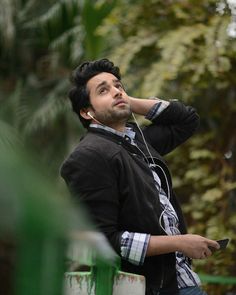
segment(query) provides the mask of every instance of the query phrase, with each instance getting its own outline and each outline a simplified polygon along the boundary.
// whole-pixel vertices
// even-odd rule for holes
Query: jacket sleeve
[[[93,222],[98,228],[98,229],[104,233],[117,253],[120,254],[120,242],[122,233],[118,229],[119,201],[117,184],[115,181],[114,173],[111,168],[107,160],[99,153],[92,149],[85,149],[83,150],[73,152],[69,159],[64,162],[61,169],[61,174],[68,186],[74,198],[82,202],[87,210]]]
[[[186,106],[180,102],[176,101],[172,101],[166,109],[151,122],[153,123],[144,129],[144,133],[145,137],[150,144],[162,155],[164,155],[170,152],[179,145],[187,140],[195,131],[199,125],[199,117],[194,108],[190,106]]]

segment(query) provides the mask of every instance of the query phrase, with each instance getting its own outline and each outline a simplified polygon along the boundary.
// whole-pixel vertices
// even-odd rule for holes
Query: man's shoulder
[[[112,141],[109,137],[105,137],[99,134],[93,133],[88,132],[85,136],[82,137],[79,143],[75,146],[73,150],[66,159],[65,162],[73,160],[83,159],[84,161],[86,157],[95,159],[97,157],[110,158],[114,156],[115,154],[119,153],[120,147],[116,142]]]
[[[99,153],[106,154],[117,152],[120,150],[119,140],[115,139],[114,138],[113,136],[105,133],[88,132],[81,140],[75,150],[82,151],[91,151],[95,150]]]
[[[66,179],[69,174],[73,173],[74,170],[82,172],[86,170],[95,169],[95,168],[102,173],[104,173],[103,169],[105,169],[105,167],[108,172],[108,167],[110,167],[113,158],[119,153],[119,149],[114,143],[109,141],[105,138],[98,136],[94,135],[90,136],[89,134],[84,137],[68,156],[64,160],[60,168],[60,173],[62,177]]]

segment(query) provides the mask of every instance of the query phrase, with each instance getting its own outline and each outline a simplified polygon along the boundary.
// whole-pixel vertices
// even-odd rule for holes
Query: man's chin
[[[125,109],[127,110],[122,110],[118,111],[114,114],[114,118],[118,119],[122,119],[127,120],[129,119],[132,113],[130,109]]]
[[[108,113],[107,114],[101,113],[96,113],[96,119],[103,124],[108,126],[111,124],[122,123],[120,122],[126,123],[130,117],[132,113],[130,108],[125,108],[127,109],[114,109]]]
[[[131,110],[130,106],[127,104],[123,104],[119,106],[119,104],[114,110],[114,114],[116,113],[118,114],[122,114],[120,115],[124,114],[124,116],[128,116],[132,113]]]

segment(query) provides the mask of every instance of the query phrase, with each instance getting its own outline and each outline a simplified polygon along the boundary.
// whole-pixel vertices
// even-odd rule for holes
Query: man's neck
[[[135,138],[135,133],[132,128],[131,126],[126,126],[124,132],[121,132],[114,129],[110,127],[104,125],[98,124],[92,124],[94,123],[90,124],[90,127],[94,128],[101,129],[105,130],[113,134],[115,134],[123,138],[126,136],[128,136],[130,138],[131,144],[135,144],[134,140]]]
[[[92,122],[93,124],[97,124],[102,126],[106,126],[115,130],[119,132],[124,132],[126,127],[126,122],[114,123],[110,123],[106,124],[106,125],[102,123],[97,120],[93,120]]]
[[[124,132],[125,130],[126,125],[124,124],[118,126],[110,125],[109,127],[115,130],[120,132]]]

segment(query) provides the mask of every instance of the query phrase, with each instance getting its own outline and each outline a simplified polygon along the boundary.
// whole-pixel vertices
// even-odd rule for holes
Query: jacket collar
[[[126,136],[128,136],[132,142],[134,139],[136,134],[132,127],[131,126],[127,126],[125,127],[125,131],[123,132],[118,131],[108,126],[96,124],[91,123],[93,124],[90,124],[90,128],[92,128],[101,129],[113,134],[115,134],[123,138]]]

